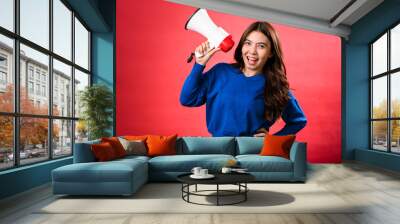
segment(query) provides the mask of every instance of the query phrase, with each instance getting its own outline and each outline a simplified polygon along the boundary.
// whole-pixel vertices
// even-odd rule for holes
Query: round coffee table
[[[194,179],[190,177],[191,173],[186,174],[178,175],[177,180],[183,184],[181,189],[182,193],[182,199],[187,202],[190,203],[202,205],[217,205],[217,206],[238,204],[247,200],[247,193],[249,190],[246,184],[255,180],[255,177],[253,175],[246,173],[231,173],[225,174],[219,173],[213,174],[215,177],[211,179]],[[216,204],[207,204],[197,203],[190,200],[190,196],[216,197]],[[229,203],[220,203],[221,197],[231,197],[234,196],[241,196],[239,200]],[[196,185],[216,185],[216,190],[198,190]],[[234,185],[238,186],[237,190],[228,190],[220,189],[220,185]],[[190,186],[195,185],[195,191],[190,191]],[[215,194],[206,194],[204,193],[215,192]]]

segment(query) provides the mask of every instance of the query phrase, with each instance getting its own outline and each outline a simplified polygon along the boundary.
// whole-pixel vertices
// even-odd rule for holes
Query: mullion
[[[386,76],[386,75],[398,72],[400,72],[400,67],[392,70],[389,70],[380,74],[376,75],[372,77],[371,78],[371,79],[375,79]]]
[[[369,112],[370,116],[369,129],[370,132],[369,139],[370,148],[372,151],[373,147],[373,124],[373,120],[372,122],[373,116],[373,78],[372,80],[373,72],[373,44],[370,44],[370,51],[369,59],[370,63],[369,70],[370,68],[369,74],[370,72],[369,83],[370,87],[369,96]]]
[[[75,96],[76,98],[75,91],[75,68],[73,65],[71,68],[71,82],[72,80],[71,89],[72,93],[71,106],[71,117],[76,118],[75,115]],[[72,34],[71,43],[71,59],[73,64],[75,65],[75,17],[75,12],[73,11],[72,10],[71,21],[72,26],[71,31],[71,36]],[[74,147],[75,139],[75,120],[72,120],[71,124],[72,126],[71,139],[71,145],[72,155],[74,155],[74,151],[75,151]]]
[[[400,118],[373,118],[375,119],[371,119],[371,121],[387,121],[400,120]]]
[[[52,92],[53,86],[53,58],[50,54],[49,59],[49,63],[48,80],[49,84],[48,88],[49,94],[48,93],[49,101],[48,99],[49,108],[48,112],[50,116],[48,120],[48,149],[49,155],[48,155],[50,160],[53,159],[53,128],[53,120],[51,116],[52,114],[53,116],[53,90]],[[49,0],[49,48],[50,52],[53,52],[53,0]]]
[[[389,120],[392,116],[391,115],[391,76],[390,72],[387,76],[387,90],[388,88],[387,95],[388,98],[387,103],[388,116]],[[391,46],[390,41],[391,39],[390,34],[391,36],[390,28],[387,33],[387,57],[387,71],[390,71],[391,57],[390,58]],[[391,136],[391,122],[389,121],[388,120],[387,125],[388,143],[388,152],[391,152],[391,141],[392,143]]]
[[[14,64],[13,62],[14,70],[14,113],[20,113],[20,106],[19,104],[20,100],[20,78],[19,80],[20,74],[20,44],[18,38],[14,38]],[[13,116],[14,124],[14,135],[13,133],[14,146],[13,150],[14,154],[13,159],[14,157],[14,167],[18,167],[20,164],[20,157],[19,153],[20,143],[20,121],[19,117]],[[20,17],[19,13],[20,5],[20,0],[14,0],[14,30],[17,35],[20,33]]]
[[[86,73],[90,73],[90,70],[89,70],[74,63],[60,55],[56,54],[56,53],[49,50],[17,34],[13,33],[6,29],[2,27],[0,27],[0,33],[8,37],[12,38],[19,39],[20,43],[21,43],[42,53],[53,57],[62,62],[71,66],[74,66],[80,70]]]
[[[113,19],[113,136],[116,136],[116,93],[115,95],[116,91],[116,55],[116,19]],[[116,9],[116,1],[114,1],[114,9]],[[93,70],[92,71],[93,73]]]

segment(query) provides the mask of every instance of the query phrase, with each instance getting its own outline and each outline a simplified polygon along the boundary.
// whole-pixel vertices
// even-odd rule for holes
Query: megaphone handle
[[[189,63],[193,60],[193,56],[197,57],[195,58],[200,58],[204,56],[205,55],[198,53],[200,52],[195,51],[194,53],[193,51],[187,59],[187,63]]]
[[[187,59],[187,63],[190,63],[192,60],[194,55],[196,58],[200,58],[204,56],[205,55],[198,52],[196,50],[193,54],[193,51]],[[216,47],[213,47],[209,49],[207,53],[214,49]]]
[[[193,59],[193,55],[194,57],[195,53],[191,52],[190,56],[187,58],[187,63],[190,63]]]

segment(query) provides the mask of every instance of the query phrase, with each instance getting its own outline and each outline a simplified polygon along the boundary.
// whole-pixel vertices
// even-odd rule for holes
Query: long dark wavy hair
[[[265,97],[265,119],[272,121],[280,117],[283,111],[285,106],[289,100],[289,84],[286,75],[286,68],[284,62],[280,42],[277,33],[270,23],[258,21],[259,22],[252,23],[243,33],[234,54],[234,58],[236,61],[235,66],[242,70],[244,69],[244,62],[242,56],[242,48],[245,41],[249,34],[254,31],[258,31],[262,33],[267,37],[271,44],[270,48],[271,54],[264,66],[262,72],[266,76]]]

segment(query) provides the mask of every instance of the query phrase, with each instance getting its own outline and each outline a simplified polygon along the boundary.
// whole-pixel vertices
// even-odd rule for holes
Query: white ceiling
[[[220,12],[242,16],[259,20],[288,25],[301,28],[340,36],[347,39],[351,31],[351,26],[363,16],[380,4],[384,0],[166,0],[168,1],[200,8],[204,8]]]

